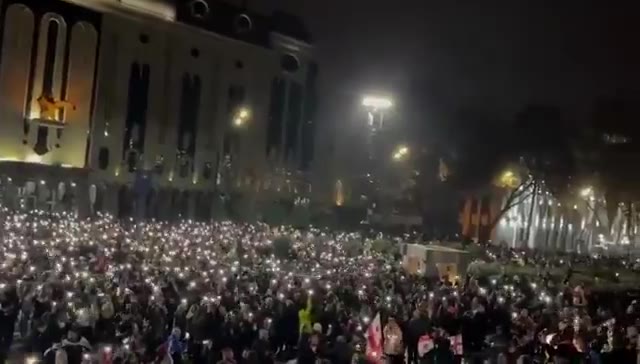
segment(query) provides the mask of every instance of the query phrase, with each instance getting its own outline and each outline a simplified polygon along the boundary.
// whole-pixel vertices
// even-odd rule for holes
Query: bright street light
[[[362,101],[362,105],[366,107],[372,108],[378,110],[384,110],[389,109],[393,106],[393,102],[390,98],[375,96],[365,96]]]
[[[246,123],[251,117],[251,112],[249,108],[243,106],[238,109],[235,114],[233,118],[233,126],[236,127],[241,127],[246,124]]]
[[[239,117],[235,117],[233,121],[233,125],[236,127],[240,127],[245,124],[245,120]]]
[[[581,197],[586,198],[592,196],[593,192],[593,188],[589,186],[590,187],[586,187],[582,189],[581,188],[580,195]]]
[[[513,171],[508,169],[501,173],[496,182],[496,183],[499,187],[506,188],[514,188],[518,187],[520,183],[520,179],[519,176]]]
[[[395,152],[393,154],[393,158],[395,161],[399,161],[400,160],[407,156],[409,153],[409,149],[408,147],[404,145],[400,145],[400,146],[396,148]]]
[[[249,118],[250,114],[250,112],[248,108],[244,107],[239,110],[238,115],[239,118],[245,119]]]

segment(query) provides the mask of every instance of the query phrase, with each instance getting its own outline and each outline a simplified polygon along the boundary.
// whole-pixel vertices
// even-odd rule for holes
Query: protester
[[[394,317],[389,317],[388,321],[383,331],[384,343],[384,353],[389,364],[402,364],[404,360],[403,354],[405,350],[404,349],[403,335],[399,326]]]
[[[106,215],[83,221],[70,214],[10,213],[3,216],[4,226],[0,249],[0,362],[5,362],[10,351],[32,352],[42,358],[53,356],[70,364],[81,363],[87,355],[103,363],[171,362],[176,363],[270,363],[292,361],[315,364],[319,362],[344,363],[356,362],[427,363],[481,362],[488,360],[511,362],[531,360],[579,363],[636,362],[638,357],[640,313],[631,291],[603,293],[574,283],[574,279],[555,281],[548,273],[549,267],[561,266],[570,260],[575,268],[581,264],[601,264],[620,269],[631,266],[636,262],[567,255],[549,255],[487,246],[487,259],[501,263],[512,259],[543,267],[537,276],[502,275],[488,278],[472,272],[462,279],[407,275],[395,255],[376,252],[366,236],[315,229],[299,230],[289,227],[270,227],[264,224],[206,223],[183,221],[176,223],[118,220]],[[280,252],[274,240],[290,239],[290,247]],[[363,248],[354,254],[345,248],[357,240]]]

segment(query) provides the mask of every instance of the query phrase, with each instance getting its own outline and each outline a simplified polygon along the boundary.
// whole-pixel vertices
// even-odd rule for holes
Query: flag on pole
[[[101,364],[112,364],[113,362],[113,350],[111,346],[106,346],[101,350],[100,363]]]
[[[424,335],[420,337],[418,344],[418,353],[419,357],[423,357],[430,351],[434,348],[434,340],[428,335]]]
[[[383,363],[382,356],[382,332],[380,315],[381,314],[377,313],[374,319],[371,323],[367,330],[367,337],[366,356],[370,363],[379,364]]]

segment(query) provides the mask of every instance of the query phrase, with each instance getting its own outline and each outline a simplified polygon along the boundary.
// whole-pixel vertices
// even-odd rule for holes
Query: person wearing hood
[[[300,345],[298,357],[297,362],[299,364],[315,364],[320,357],[320,339],[318,335],[307,336],[307,334],[304,334],[303,337],[308,337],[308,339]]]
[[[465,349],[469,352],[482,352],[486,337],[489,333],[487,332],[488,322],[488,317],[486,313],[484,304],[480,301],[478,297],[474,297],[471,302],[471,311],[469,311],[463,316],[461,328]]]
[[[52,355],[55,356],[55,364],[62,362],[65,364],[81,364],[85,358],[85,354],[89,354],[91,352],[92,348],[88,340],[80,335],[77,327],[72,327],[68,332],[66,337],[59,343],[54,345],[44,353],[45,358]]]
[[[337,364],[350,364],[354,355],[354,349],[346,340],[344,336],[338,336],[334,345],[330,352],[331,362]]]
[[[235,364],[237,363],[234,357],[234,351],[230,348],[227,347],[222,350],[222,359],[217,363],[220,364]]]
[[[181,330],[177,327],[172,330],[172,332],[167,341],[167,353],[172,359],[174,364],[178,364],[182,363],[182,357],[186,350],[187,349],[186,344],[181,337]]]
[[[33,323],[34,327],[31,340],[32,346],[32,351],[41,353],[50,348],[53,344],[61,341],[64,335],[63,329],[60,326],[55,314],[47,312],[41,316],[38,320]]]
[[[429,328],[429,324],[426,318],[421,315],[419,310],[415,310],[413,313],[413,318],[409,321],[407,329],[407,338],[408,360],[408,364],[418,363],[419,360],[418,355],[418,342],[420,338],[428,332]]]
[[[3,363],[6,359],[12,344],[15,324],[18,316],[19,306],[19,299],[16,287],[10,287],[4,288],[0,292],[0,363]]]
[[[252,347],[252,351],[256,353],[257,358],[260,363],[268,364],[273,363],[273,356],[270,347],[268,331],[265,329],[260,329],[259,332],[258,339],[253,342]]]

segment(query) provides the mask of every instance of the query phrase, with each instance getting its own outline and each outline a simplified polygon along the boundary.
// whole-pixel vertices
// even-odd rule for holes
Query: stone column
[[[148,195],[146,199],[145,198],[146,213],[145,218],[149,219],[153,218],[157,218],[158,212],[157,199],[158,191],[157,191],[153,189],[151,190],[150,190]]]
[[[119,185],[112,183],[107,183],[104,189],[103,202],[103,206],[104,212],[111,214],[113,216],[118,216],[119,208]]]
[[[146,212],[147,207],[146,205],[147,201],[148,193],[137,193],[134,191],[135,196],[134,197],[134,217],[136,221],[142,220],[146,217],[147,211]]]
[[[76,195],[77,208],[78,216],[84,218],[90,216],[91,212],[90,202],[89,195],[89,188],[90,184],[87,177],[82,177],[76,181],[75,195]]]
[[[175,207],[173,204],[174,196],[176,192],[172,189],[168,188],[163,190],[162,193],[161,201],[159,202],[161,210],[160,216],[163,220],[172,221],[177,214],[175,211]]]
[[[187,213],[185,217],[187,219],[195,219],[196,213],[195,215],[197,201],[196,200],[198,195],[197,191],[189,191],[187,196]]]

